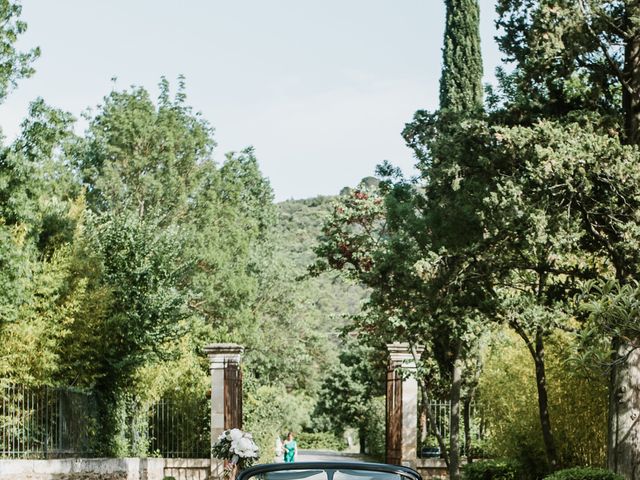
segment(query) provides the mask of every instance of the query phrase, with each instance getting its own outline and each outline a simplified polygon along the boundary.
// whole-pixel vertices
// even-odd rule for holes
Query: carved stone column
[[[389,360],[387,373],[386,418],[386,462],[416,468],[417,458],[418,395],[418,385],[414,374],[416,370],[416,360],[419,360],[423,351],[422,347],[415,348],[416,358],[414,356],[408,343],[398,343],[388,344]]]
[[[209,344],[204,350],[210,361],[211,385],[211,445],[213,445],[224,430],[232,428],[242,428],[242,377],[240,367],[241,357],[245,347],[235,344]],[[222,478],[223,463],[212,457],[211,462],[211,474],[213,478]]]

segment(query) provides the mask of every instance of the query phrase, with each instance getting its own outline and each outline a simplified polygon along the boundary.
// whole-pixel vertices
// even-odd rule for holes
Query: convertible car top
[[[423,480],[419,473],[409,468],[395,465],[372,463],[346,462],[297,462],[293,463],[281,463],[256,465],[241,472],[237,475],[236,480]]]

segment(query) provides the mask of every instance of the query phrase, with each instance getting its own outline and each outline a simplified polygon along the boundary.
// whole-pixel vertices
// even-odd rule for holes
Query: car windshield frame
[[[387,473],[391,475],[399,475],[405,480],[422,480],[421,475],[414,470],[407,467],[395,465],[377,463],[361,462],[337,462],[305,462],[262,464],[254,466],[242,471],[236,476],[236,480],[247,480],[252,477],[267,473],[283,471],[314,470],[332,471],[333,473],[328,473],[327,478],[333,478],[333,474],[337,470],[345,470],[368,471],[383,473]]]

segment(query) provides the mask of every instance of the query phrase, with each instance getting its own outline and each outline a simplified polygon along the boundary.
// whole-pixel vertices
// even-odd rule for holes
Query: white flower
[[[256,444],[249,438],[243,436],[239,439],[237,441],[233,441],[231,445],[231,450],[241,458],[247,458],[256,457],[258,452],[258,448]]]
[[[240,430],[236,428],[229,430],[229,433],[228,438],[233,442],[235,442],[239,440],[243,437],[243,432]]]

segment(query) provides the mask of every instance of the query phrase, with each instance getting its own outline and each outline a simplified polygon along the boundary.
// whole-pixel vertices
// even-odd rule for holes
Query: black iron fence
[[[463,411],[462,404],[460,411],[460,424],[459,441],[461,452],[466,455],[470,447],[474,455],[482,454],[482,442],[486,436],[486,426],[481,413],[473,401],[469,406],[469,429],[471,445],[466,445],[466,441],[464,429]],[[444,438],[447,444],[449,440],[451,417],[451,405],[449,401],[441,401],[435,400],[429,402],[430,413],[433,417],[437,432]],[[435,432],[426,418],[422,418],[419,427],[421,433],[419,441],[419,451],[422,456],[439,456],[439,449],[435,437]]]
[[[92,396],[71,390],[46,387],[29,388],[19,385],[6,385],[0,388],[0,456],[11,458],[55,458],[87,455],[89,451],[89,442],[94,423],[95,402]]]
[[[192,398],[187,400],[163,399],[151,406],[148,416],[149,453],[167,458],[210,458],[210,406],[207,398]]]
[[[90,457],[95,455],[96,435],[98,428],[97,404],[94,395],[70,389],[46,387],[30,388],[21,385],[9,384],[0,386],[0,458],[41,458]],[[203,394],[202,398],[187,398],[163,399],[145,408],[130,409],[138,412],[138,417],[129,419],[129,424],[140,424],[148,446],[148,454],[170,458],[209,458],[209,410],[208,401]],[[140,442],[138,436],[134,435],[132,441]]]

